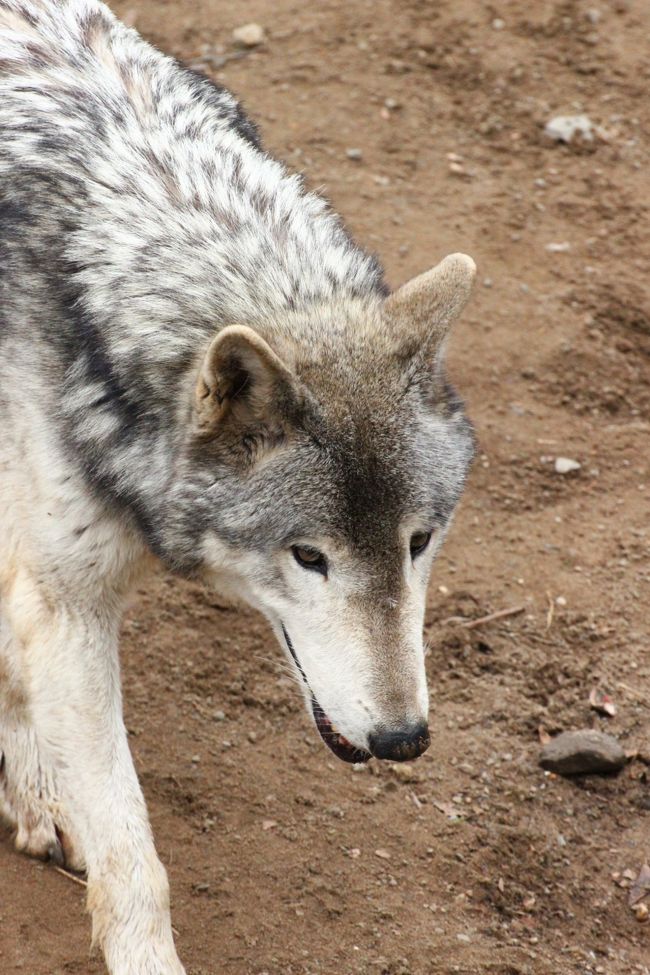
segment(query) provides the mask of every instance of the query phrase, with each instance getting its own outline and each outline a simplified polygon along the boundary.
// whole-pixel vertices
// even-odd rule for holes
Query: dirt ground
[[[399,767],[372,763],[360,771],[337,762],[322,745],[282,667],[282,656],[263,620],[193,585],[160,575],[141,593],[124,626],[123,653],[127,721],[161,856],[169,869],[178,947],[191,975],[535,975],[650,973],[650,923],[639,923],[611,874],[637,870],[650,856],[650,623],[648,619],[650,454],[649,132],[650,6],[646,0],[365,0],[319,1],[123,0],[113,6],[160,47],[207,70],[234,90],[261,125],[266,145],[328,195],[361,242],[380,255],[394,286],[456,249],[472,253],[480,267],[478,289],[450,347],[450,369],[476,424],[481,446],[466,496],[432,580],[427,622],[433,747],[417,764]],[[45,865],[17,856],[7,836],[0,844],[0,972],[39,975],[104,972],[100,959],[90,954],[83,890]],[[591,726],[609,729],[636,755],[618,777],[563,780],[538,768],[539,726],[550,732]],[[544,123],[553,115],[585,112],[600,129],[592,143],[566,146],[545,139]],[[267,28],[268,42],[243,58],[218,61],[234,51],[231,30],[251,20]],[[452,620],[523,605],[523,614],[468,630]],[[591,688],[609,691],[619,709],[615,718],[600,718],[588,705]],[[563,476],[554,471],[557,456],[578,460],[581,470]]]

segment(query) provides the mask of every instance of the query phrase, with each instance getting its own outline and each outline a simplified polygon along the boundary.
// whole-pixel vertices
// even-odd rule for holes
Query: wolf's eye
[[[327,574],[327,562],[324,555],[317,550],[307,546],[296,546],[291,549],[295,559],[303,568],[318,572],[326,577]]]
[[[427,547],[431,539],[432,533],[430,532],[417,532],[411,537],[410,544],[410,552],[413,559],[422,553]]]

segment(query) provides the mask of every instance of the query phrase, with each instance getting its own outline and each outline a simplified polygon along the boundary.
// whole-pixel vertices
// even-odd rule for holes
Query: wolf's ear
[[[415,355],[419,352],[422,357],[435,357],[455,320],[461,312],[470,297],[477,266],[469,256],[456,252],[446,257],[434,268],[410,280],[387,298],[384,304],[384,315],[394,332],[396,341],[402,354]]]
[[[213,339],[203,359],[196,387],[195,408],[197,426],[201,433],[215,432],[226,419],[235,419],[247,426],[263,420],[268,421],[289,409],[295,402],[297,382],[293,374],[263,338],[247,326],[233,325],[225,328]]]

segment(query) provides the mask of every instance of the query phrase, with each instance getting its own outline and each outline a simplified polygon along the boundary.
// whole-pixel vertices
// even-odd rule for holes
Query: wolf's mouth
[[[317,728],[323,740],[333,753],[341,760],[348,763],[365,763],[371,758],[371,754],[364,749],[357,748],[335,729],[332,723],[318,702],[310,687],[305,674],[286,629],[282,623],[282,630],[288,648],[294,661],[311,696],[312,711]]]

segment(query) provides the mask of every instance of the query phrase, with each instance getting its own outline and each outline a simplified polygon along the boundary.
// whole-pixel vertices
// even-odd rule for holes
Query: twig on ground
[[[86,880],[79,876],[66,870],[63,868],[56,865],[55,864],[54,868],[57,872],[66,877],[66,878],[84,888],[87,888],[88,885]]]
[[[550,593],[547,591],[548,607],[546,625],[547,632],[551,627],[554,618],[555,604]]]
[[[467,620],[463,617],[450,617],[444,621],[444,625],[457,624],[466,629],[472,629],[483,624],[524,613],[527,607],[524,604],[519,606],[500,610],[484,616],[471,620]]]

